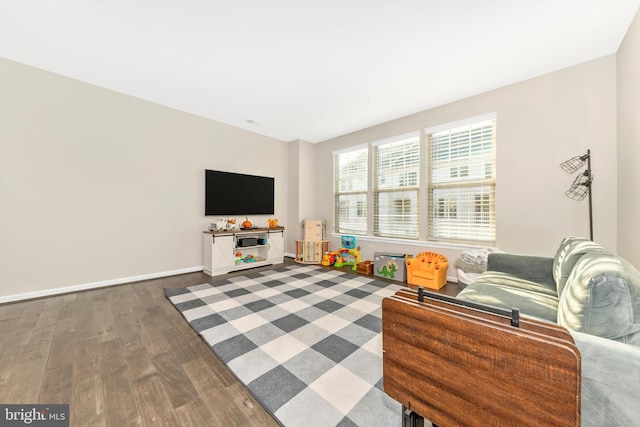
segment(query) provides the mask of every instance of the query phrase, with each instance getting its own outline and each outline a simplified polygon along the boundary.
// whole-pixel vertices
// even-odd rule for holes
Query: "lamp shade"
[[[569,189],[565,193],[568,197],[574,200],[582,200],[589,194],[591,183],[592,178],[586,170],[584,173],[577,176]]]
[[[582,156],[577,156],[565,161],[560,165],[563,170],[568,173],[574,173],[584,165],[586,161],[590,157],[589,153]]]

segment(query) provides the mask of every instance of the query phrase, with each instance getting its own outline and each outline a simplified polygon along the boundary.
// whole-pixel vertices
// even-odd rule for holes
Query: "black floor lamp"
[[[568,173],[573,174],[586,164],[587,168],[579,175],[576,178],[569,189],[565,193],[570,199],[581,201],[588,195],[589,207],[590,240],[593,240],[593,224],[592,201],[592,192],[591,188],[593,180],[593,176],[591,172],[591,160],[590,151],[589,149],[585,155],[574,157],[560,164],[562,169]]]

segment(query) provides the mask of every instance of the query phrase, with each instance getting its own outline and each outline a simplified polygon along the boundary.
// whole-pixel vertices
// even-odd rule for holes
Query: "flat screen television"
[[[212,170],[206,169],[205,174],[205,215],[229,215],[274,214],[274,178]]]

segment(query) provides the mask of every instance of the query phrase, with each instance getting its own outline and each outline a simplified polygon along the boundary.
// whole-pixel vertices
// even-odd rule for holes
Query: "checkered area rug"
[[[180,289],[165,289],[166,295],[194,329],[205,339],[215,353],[268,411],[284,426],[399,426],[403,423],[401,405],[385,394],[382,385],[381,301],[402,287],[370,278],[311,265],[293,265]]]

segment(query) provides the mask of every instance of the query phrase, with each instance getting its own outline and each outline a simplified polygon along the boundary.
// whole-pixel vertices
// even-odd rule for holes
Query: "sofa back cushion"
[[[561,243],[556,252],[553,263],[553,277],[556,285],[558,297],[562,294],[568,278],[572,271],[577,260],[585,254],[594,251],[602,251],[606,249],[598,244],[590,240],[579,237],[566,237]]]
[[[558,324],[572,330],[636,345],[640,345],[640,273],[625,260],[609,252],[599,251],[585,254],[577,260],[559,300],[558,311]]]

